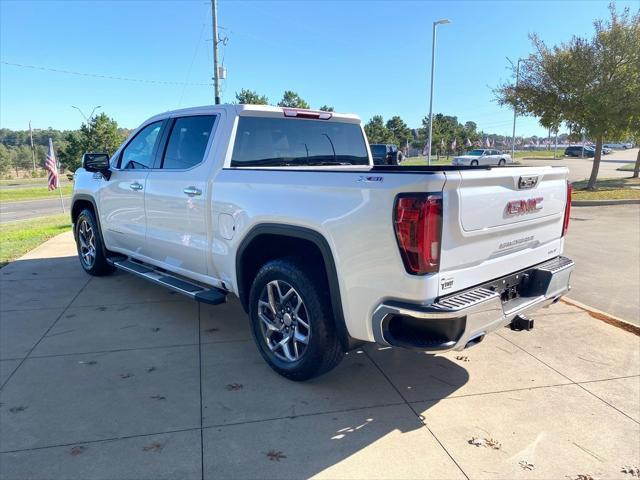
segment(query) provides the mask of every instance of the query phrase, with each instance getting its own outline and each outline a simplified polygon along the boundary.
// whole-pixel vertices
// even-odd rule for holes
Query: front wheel
[[[500,159],[498,163],[499,166],[505,166],[506,164],[506,160],[504,159]]]
[[[312,275],[310,269],[301,267],[305,264],[299,260],[281,259],[271,261],[264,265],[257,274],[251,288],[249,311],[253,336],[261,354],[271,368],[284,377],[297,381],[307,380],[320,375],[334,368],[343,358],[344,352],[337,334],[325,280],[319,275]]]
[[[470,164],[472,166],[477,166],[479,164],[477,160],[472,160]]]
[[[77,218],[74,232],[77,249],[81,265],[88,274],[95,276],[109,275],[116,269],[106,261],[104,245],[98,227],[96,218],[92,210],[88,209],[84,209]]]

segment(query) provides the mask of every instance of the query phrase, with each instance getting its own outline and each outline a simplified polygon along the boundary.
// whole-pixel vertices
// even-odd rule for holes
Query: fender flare
[[[109,252],[108,252],[104,243],[104,237],[102,233],[102,229],[100,217],[95,199],[91,196],[87,194],[83,194],[79,193],[72,197],[72,201],[70,207],[70,215],[71,217],[74,236],[75,238],[75,230],[76,226],[73,220],[73,213],[74,207],[77,201],[88,201],[92,205],[97,224],[99,234],[102,241],[101,241],[103,252],[107,257]]]
[[[265,234],[302,239],[310,242],[317,246],[322,255],[325,267],[325,271],[328,282],[331,305],[338,335],[345,350],[352,349],[354,341],[350,336],[347,329],[343,311],[336,266],[331,249],[325,237],[317,231],[309,228],[285,224],[264,223],[254,226],[245,236],[237,249],[235,262],[236,274],[236,280],[238,288],[238,296],[244,308],[248,313],[248,293],[243,286],[245,282],[242,272],[242,260],[245,250],[257,236]]]

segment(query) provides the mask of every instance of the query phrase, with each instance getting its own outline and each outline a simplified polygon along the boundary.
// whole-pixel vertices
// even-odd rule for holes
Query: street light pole
[[[433,23],[432,40],[432,51],[431,74],[430,94],[429,109],[429,123],[428,146],[428,155],[427,157],[429,166],[431,164],[432,138],[432,124],[433,116],[432,112],[433,98],[434,81],[435,59],[436,30],[437,25],[450,23],[450,20],[446,19],[441,19]]]
[[[514,100],[514,115],[513,120],[512,143],[512,154],[511,156],[512,160],[515,160],[515,131],[516,127],[517,109],[517,102],[515,97]],[[515,84],[516,96],[517,98],[517,91],[519,80],[519,68],[521,60],[520,57],[517,61],[516,72],[516,80]]]
[[[93,108],[89,117],[87,117],[84,113],[79,107],[75,106],[72,105],[71,107],[77,110],[82,116],[87,124],[88,124],[93,117],[94,112],[99,108],[101,108],[101,106],[97,106]]]

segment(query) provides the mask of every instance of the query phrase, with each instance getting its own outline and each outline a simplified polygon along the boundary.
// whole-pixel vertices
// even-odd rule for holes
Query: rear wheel
[[[320,375],[334,368],[341,360],[344,354],[336,331],[327,289],[323,279],[309,273],[301,261],[282,259],[268,262],[258,272],[251,288],[249,311],[254,339],[261,354],[271,368],[284,377],[298,381],[306,380]]]
[[[472,160],[470,164],[472,166],[477,166],[479,164],[477,160]]]
[[[95,276],[109,275],[116,269],[106,261],[104,245],[97,224],[96,218],[92,210],[88,209],[84,209],[79,215],[75,223],[75,239],[78,253],[81,265],[88,274]]]

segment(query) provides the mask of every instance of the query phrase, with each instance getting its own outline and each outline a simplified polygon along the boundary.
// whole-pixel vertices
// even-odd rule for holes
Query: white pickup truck
[[[533,324],[524,314],[558,300],[568,289],[573,262],[561,255],[569,217],[571,190],[564,167],[435,167],[375,166],[359,118],[353,115],[252,105],[217,105],[162,113],[144,122],[113,155],[85,153],[82,169],[76,171],[71,213],[81,266],[91,275],[106,275],[118,268],[212,305],[224,302],[228,294],[236,295],[248,314],[254,338],[263,357],[275,371],[293,380],[306,380],[334,368],[347,350],[366,342],[438,352],[465,349],[482,341],[486,334],[505,325],[529,329]]]

